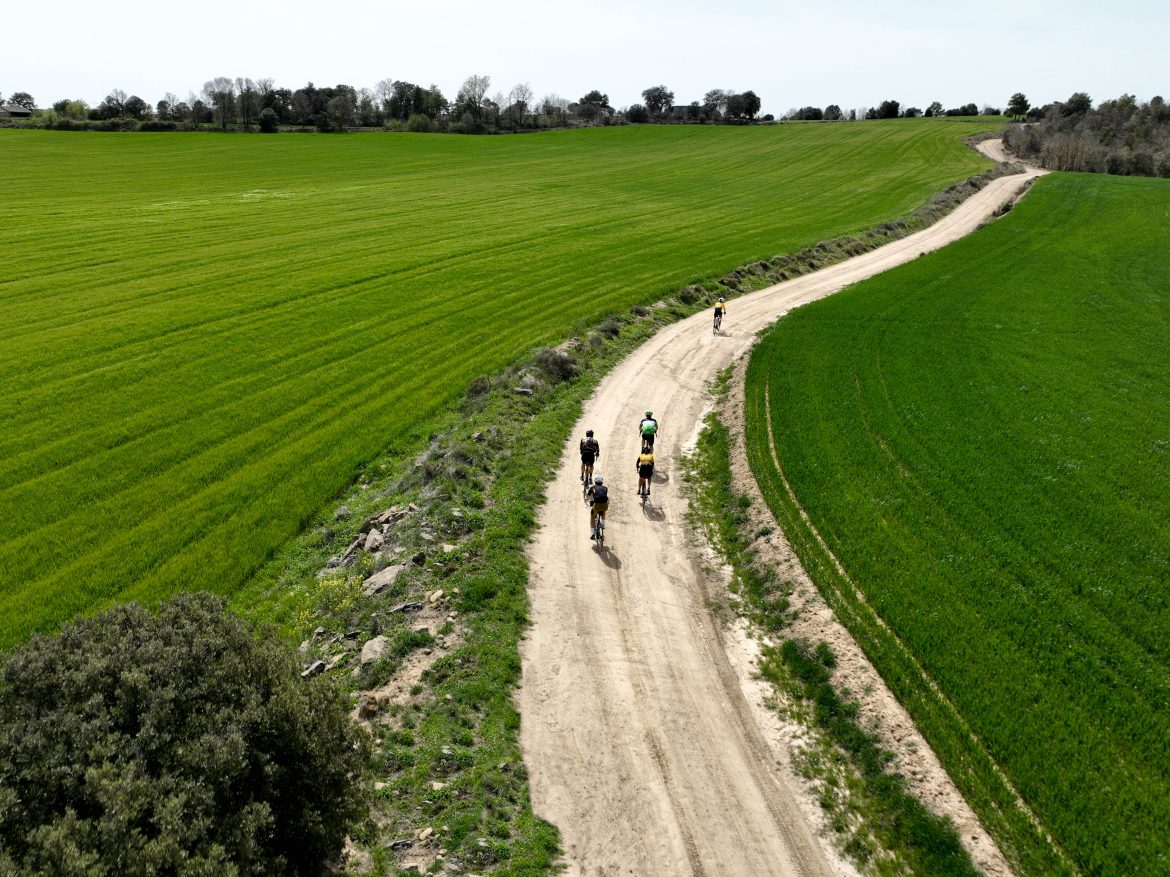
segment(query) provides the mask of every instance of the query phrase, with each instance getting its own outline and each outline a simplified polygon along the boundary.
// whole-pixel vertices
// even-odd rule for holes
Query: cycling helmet
[[[594,484],[600,485],[604,483],[603,476],[599,475],[594,475]]]
[[[591,430],[587,430],[586,435],[588,437],[593,437],[594,434],[593,430],[589,429]]]
[[[720,302],[724,302],[724,297],[720,296],[718,300]]]
[[[646,410],[645,413],[645,417],[650,418],[652,417],[652,411],[650,410]]]

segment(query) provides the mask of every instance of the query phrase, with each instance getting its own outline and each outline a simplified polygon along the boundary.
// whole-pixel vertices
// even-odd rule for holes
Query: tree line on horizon
[[[642,91],[643,102],[616,109],[605,93],[593,89],[574,102],[552,92],[539,100],[528,83],[517,83],[507,93],[491,90],[491,76],[475,74],[467,78],[452,101],[437,86],[390,79],[381,80],[371,89],[342,84],[319,88],[311,83],[294,90],[278,87],[271,78],[215,77],[205,82],[199,93],[190,92],[185,100],[170,92],[153,105],[140,97],[115,88],[94,108],[82,100],[62,99],[37,112],[42,126],[57,129],[97,127],[109,130],[178,130],[213,126],[221,130],[276,132],[282,127],[314,128],[323,132],[338,132],[356,128],[384,128],[422,132],[465,133],[497,133],[591,125],[665,123],[747,124],[773,121],[772,115],[759,116],[761,101],[756,92],[714,89],[687,105],[676,105],[674,92],[660,84]],[[9,99],[31,110],[37,106],[31,95],[19,91]]]
[[[801,121],[850,121],[899,118],[996,116],[1004,114],[1001,109],[985,104],[981,107],[973,102],[957,107],[944,109],[941,102],[935,101],[929,104],[925,110],[914,106],[903,107],[898,100],[885,100],[875,107],[862,107],[846,111],[836,104],[831,104],[824,107],[808,106],[791,109],[780,118],[784,120]]]

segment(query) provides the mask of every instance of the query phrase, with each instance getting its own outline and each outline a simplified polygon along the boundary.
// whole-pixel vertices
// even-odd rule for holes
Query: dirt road
[[[666,328],[627,358],[599,386],[575,432],[594,428],[603,448],[596,471],[607,476],[612,498],[605,549],[598,552],[589,540],[574,437],[566,449],[529,554],[533,627],[522,649],[521,734],[536,813],[560,827],[570,875],[824,875],[850,873],[816,834],[814,815],[804,812],[779,754],[767,742],[725,649],[727,634],[708,609],[703,551],[687,528],[677,455],[694,437],[709,400],[708,381],[752,345],[755,333],[788,310],[945,245],[970,232],[1037,172],[996,180],[936,225],[866,255],[732,301],[721,335],[713,336],[709,311]],[[660,471],[645,510],[636,497],[637,424],[645,409],[652,409],[662,425],[656,451]]]

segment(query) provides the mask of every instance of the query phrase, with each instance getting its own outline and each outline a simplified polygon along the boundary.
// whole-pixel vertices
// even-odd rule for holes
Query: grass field
[[[898,122],[765,128],[657,127],[560,132],[528,137],[116,135],[0,130],[0,171],[7,184],[0,206],[0,332],[5,342],[0,367],[0,647],[116,597],[152,600],[178,589],[205,588],[228,595],[380,449],[405,442],[477,375],[498,368],[526,349],[564,337],[572,326],[758,258],[866,227],[911,209],[940,187],[987,165],[960,143],[970,124]]]
[[[966,240],[787,316],[757,349],[748,374],[748,440],[755,474],[807,566],[916,718],[965,792],[1027,874],[1162,875],[1170,872],[1170,318],[1170,181],[1063,174],[1043,179],[1010,215]],[[849,578],[843,578],[800,515],[769,450],[769,424],[784,478]],[[1050,847],[1013,807],[1005,776],[1056,842]]]

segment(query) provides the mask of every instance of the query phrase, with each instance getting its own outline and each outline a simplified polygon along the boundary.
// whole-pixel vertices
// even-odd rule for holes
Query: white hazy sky
[[[674,91],[677,103],[689,103],[711,88],[752,89],[763,98],[763,111],[779,115],[792,106],[837,104],[847,109],[894,99],[923,108],[935,99],[950,107],[968,102],[1002,104],[1018,89],[1038,105],[1087,90],[1096,102],[1128,91],[1143,99],[1170,92],[1170,1],[1124,0],[1117,4],[1079,0],[994,0],[960,4],[919,0],[832,0],[823,3],[752,0],[596,0],[590,3],[526,0],[414,0],[341,0],[330,4],[299,0],[206,0],[188,5],[131,0],[41,0],[10,16],[0,48],[0,94],[29,91],[42,107],[69,96],[96,104],[115,87],[154,103],[168,91],[184,99],[214,75],[272,77],[280,87],[345,84],[368,88],[384,77],[438,85],[450,99],[468,74],[489,74],[493,93],[527,81],[538,97],[553,92],[574,100],[594,87],[608,94],[615,107],[639,101],[642,88],[661,83]]]

